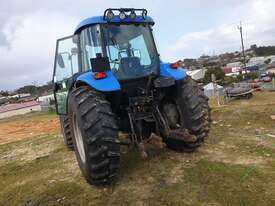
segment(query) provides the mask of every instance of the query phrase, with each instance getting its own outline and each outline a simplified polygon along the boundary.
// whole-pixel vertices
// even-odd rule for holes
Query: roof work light
[[[126,8],[125,8],[109,8],[105,10],[103,18],[108,21],[110,21],[114,19],[115,17],[119,17],[120,20],[124,20],[129,18],[129,19],[134,21],[137,17],[138,15],[141,16],[144,21],[147,17],[147,10],[145,9]]]
[[[124,20],[126,17],[126,13],[123,11],[122,10],[119,14],[119,18],[122,20]]]
[[[130,14],[130,17],[132,20],[136,18],[136,14],[134,10],[132,10]]]
[[[142,13],[142,18],[145,19],[146,19],[147,15],[147,10],[143,10]]]
[[[108,10],[106,17],[108,21],[111,21],[114,17],[114,12],[113,14],[112,10]]]

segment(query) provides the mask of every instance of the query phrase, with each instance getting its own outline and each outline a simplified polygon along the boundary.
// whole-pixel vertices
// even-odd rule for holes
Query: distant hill
[[[266,56],[275,55],[275,46],[260,46],[262,47],[258,47],[254,48],[254,49],[256,56]]]
[[[52,82],[50,82],[45,85],[39,86],[31,85],[27,85],[20,88],[16,90],[16,93],[29,93],[33,96],[39,96],[46,93],[51,93],[52,91],[52,86],[53,88]]]

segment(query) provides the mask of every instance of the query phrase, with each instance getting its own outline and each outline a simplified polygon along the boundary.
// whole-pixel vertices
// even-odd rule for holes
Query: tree
[[[235,78],[232,76],[225,76],[224,79],[223,84],[226,85],[230,85],[234,83],[235,83]]]
[[[44,85],[41,86],[29,85],[24,86],[16,90],[16,93],[29,93],[33,96],[39,96],[44,94],[45,93],[52,93],[53,85],[52,81],[48,82]]]
[[[234,83],[237,83],[243,81],[244,78],[242,74],[238,74],[238,75],[229,76],[225,76],[224,79],[221,84],[224,85],[230,85]]]
[[[8,96],[10,94],[8,93],[10,92],[1,90],[0,93],[0,97],[1,95],[4,96]]]
[[[220,80],[223,81],[225,76],[225,74],[223,70],[219,67],[211,67],[209,68],[208,68],[205,74],[203,82],[206,84],[212,81],[211,76],[211,74],[214,74],[216,78],[216,80]]]
[[[255,52],[257,56],[264,56],[275,55],[275,46],[264,46],[260,47],[257,47],[255,50]]]
[[[16,90],[18,91],[15,92],[20,93],[30,93],[31,95],[35,95],[37,92],[37,87],[33,85],[28,85],[24,86]]]
[[[209,67],[207,68],[214,67],[219,67],[220,63],[218,62],[213,62],[209,61],[211,62],[207,62],[202,65],[205,67]]]

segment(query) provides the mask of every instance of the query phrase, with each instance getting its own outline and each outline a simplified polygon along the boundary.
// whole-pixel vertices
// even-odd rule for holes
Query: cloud
[[[76,25],[78,19],[71,18],[67,16],[58,15],[58,14],[51,15],[41,12],[37,12],[30,15],[18,16],[14,16],[4,28],[3,31],[8,38],[9,42],[9,47],[0,47],[0,56],[5,58],[1,58],[1,66],[0,70],[1,74],[0,81],[0,88],[15,88],[23,85],[24,84],[30,84],[35,81],[41,84],[51,80],[51,76],[53,68],[54,51],[56,39],[66,35],[70,35],[73,31],[71,25]],[[18,19],[20,19],[20,24],[18,23]],[[17,28],[13,26],[17,24]]]
[[[191,32],[184,34],[173,43],[174,47],[167,49],[167,53],[168,59],[176,60],[185,57],[197,57],[202,54],[208,54],[210,55],[228,51],[240,50],[240,36],[238,28],[239,20],[243,20],[243,31],[245,44],[246,48],[253,44],[262,45],[271,45],[275,43],[275,38],[274,34],[275,30],[275,13],[272,11],[275,6],[275,2],[271,0],[262,1],[258,0],[252,0],[246,3],[242,3],[237,7],[233,7],[221,17],[224,22],[210,29],[195,32]]]
[[[0,31],[0,47],[3,46],[7,46],[8,42],[6,36],[2,33]]]
[[[239,35],[236,26],[230,25],[231,26],[225,25],[221,25],[215,28],[196,32],[192,32],[185,34],[178,39],[174,47],[170,49],[170,56],[174,61],[178,58],[183,58],[183,56],[189,57],[193,57],[202,54],[208,54],[219,53],[225,51],[230,51],[238,49],[239,41]]]
[[[8,2],[0,1],[0,89],[15,89],[26,84],[31,84],[35,82],[42,84],[52,79],[53,63],[54,59],[56,39],[71,35],[76,25],[84,18],[94,15],[100,15],[107,7],[119,7],[123,5],[126,7],[134,7],[134,1],[130,1],[126,3],[122,0],[102,1],[89,1],[85,0],[73,1],[61,0],[57,1],[51,0],[46,1],[28,0],[9,0]],[[138,4],[153,7],[153,3],[142,0]]]
[[[41,84],[51,80],[52,73],[56,39],[72,34],[75,26],[84,18],[95,15],[101,15],[104,10],[109,7],[126,7],[147,8],[150,15],[152,15],[156,22],[154,30],[162,58],[166,61],[171,61],[188,57],[196,57],[203,53],[209,54],[240,49],[240,37],[236,26],[241,19],[243,21],[245,42],[246,46],[255,43],[260,44],[274,44],[275,22],[275,12],[274,14],[275,2],[272,0],[245,0],[241,1],[237,0],[199,0],[189,1],[175,0],[168,3],[160,0],[142,0],[138,1],[130,0],[110,0],[106,1],[84,0],[75,1],[61,0],[49,0],[45,1],[29,0],[10,0],[8,1],[0,1],[0,89],[14,89],[26,84],[30,84],[34,82]]]

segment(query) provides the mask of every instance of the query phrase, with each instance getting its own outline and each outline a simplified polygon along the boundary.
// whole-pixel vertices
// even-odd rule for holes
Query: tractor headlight
[[[145,10],[143,10],[142,13],[142,18],[145,19],[146,19],[147,15],[147,11]]]
[[[136,14],[134,10],[132,10],[130,14],[130,17],[133,21],[136,17]]]
[[[114,17],[114,13],[110,10],[108,11],[106,16],[108,21],[111,21]]]
[[[119,17],[122,21],[123,20],[126,18],[126,15],[124,11],[121,11],[119,15]]]

